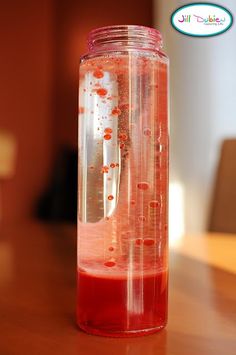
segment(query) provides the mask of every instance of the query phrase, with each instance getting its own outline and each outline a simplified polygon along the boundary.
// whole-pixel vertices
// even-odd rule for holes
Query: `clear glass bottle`
[[[96,29],[89,34],[89,52],[81,58],[80,71],[79,104],[79,163],[78,202],[78,271],[77,322],[80,328],[91,334],[119,337],[134,336],[156,332],[164,327],[167,321],[168,267],[168,59],[161,49],[162,43],[160,31],[142,26],[112,26]]]

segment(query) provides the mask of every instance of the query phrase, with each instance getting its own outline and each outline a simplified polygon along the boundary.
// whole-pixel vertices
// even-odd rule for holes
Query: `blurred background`
[[[114,24],[139,24],[158,28],[163,34],[164,50],[170,57],[170,111],[171,145],[170,202],[170,228],[171,238],[177,239],[184,233],[197,233],[207,230],[236,232],[235,184],[236,180],[236,153],[234,137],[236,139],[236,104],[235,93],[236,71],[236,32],[235,25],[224,34],[211,38],[194,38],[182,35],[172,28],[170,22],[171,13],[179,6],[187,3],[183,1],[135,0],[137,1],[120,0],[119,3],[106,0],[84,2],[77,0],[21,0],[11,0],[0,3],[0,167],[0,224],[7,224],[34,217],[46,220],[62,220],[75,222],[76,214],[76,185],[77,121],[78,102],[77,98],[79,59],[86,51],[86,38],[89,31],[96,27]],[[225,0],[219,4],[227,7],[234,16],[236,12],[236,1]],[[223,212],[224,220],[219,219]],[[228,157],[225,164],[224,156]]]

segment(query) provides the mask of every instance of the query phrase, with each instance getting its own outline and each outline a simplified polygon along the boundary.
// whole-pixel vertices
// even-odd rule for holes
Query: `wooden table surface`
[[[170,258],[170,275],[169,320],[167,328],[159,333],[138,338],[118,339],[100,337],[88,335],[77,329],[75,322],[76,264],[76,231],[74,226],[53,226],[41,224],[37,222],[26,222],[15,226],[1,227],[0,232],[0,355],[62,355],[89,354],[116,355],[170,355],[231,355],[236,354],[236,256],[236,236],[222,235],[189,236],[184,238],[184,243],[180,243],[171,249]]]

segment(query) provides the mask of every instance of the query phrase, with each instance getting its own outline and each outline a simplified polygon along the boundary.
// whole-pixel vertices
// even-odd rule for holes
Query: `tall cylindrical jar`
[[[77,320],[79,327],[91,334],[120,337],[132,336],[152,333],[161,329],[167,324],[168,267],[168,59],[161,49],[162,43],[160,31],[142,26],[125,25],[123,26],[112,26],[96,29],[89,34],[89,52],[81,58],[80,71],[79,103],[78,224],[78,265]]]

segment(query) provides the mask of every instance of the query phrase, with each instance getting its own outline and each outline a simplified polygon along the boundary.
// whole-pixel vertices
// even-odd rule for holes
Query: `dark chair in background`
[[[223,142],[220,156],[218,169],[216,179],[213,197],[211,214],[210,216],[209,231],[215,232],[236,233],[236,139],[228,139]]]
[[[39,200],[37,205],[36,212],[37,217],[43,220],[50,221],[61,221],[76,222],[77,214],[77,152],[72,150],[69,148],[63,148],[58,155],[55,164],[48,188],[46,190]]]

